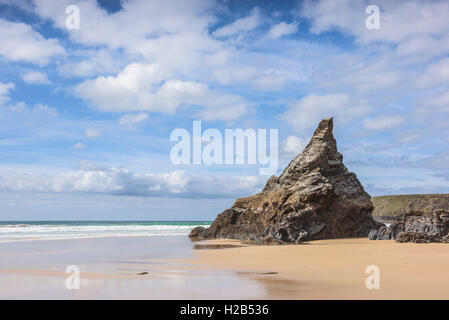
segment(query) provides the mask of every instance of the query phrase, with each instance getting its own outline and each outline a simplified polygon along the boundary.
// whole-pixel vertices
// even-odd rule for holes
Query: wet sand
[[[233,240],[217,240],[192,242],[185,236],[167,237],[142,237],[33,241],[0,244],[0,299],[449,299],[449,244],[399,244],[392,241],[370,241],[366,239],[345,239],[316,241],[300,245],[268,246],[254,245]],[[66,277],[65,268],[69,265],[78,265],[81,271],[80,290],[68,290],[65,285]],[[365,271],[368,265],[377,265],[380,271],[380,290],[368,290],[364,284],[368,275]]]
[[[219,269],[233,270],[237,273],[264,284],[268,299],[449,299],[449,244],[430,244],[396,243],[392,241],[371,241],[367,239],[358,238],[353,239],[320,240],[298,245],[237,247],[232,249],[218,250],[200,250],[195,252],[199,263]],[[379,289],[367,289],[366,280],[372,273],[366,273],[366,267],[375,264],[379,269]],[[231,240],[209,240],[206,245],[240,245],[240,242]]]
[[[247,278],[242,278],[232,270],[219,270],[215,268],[190,262],[194,259],[194,245],[186,236],[128,237],[29,241],[6,243],[0,243],[0,299],[244,299],[248,297],[263,298],[265,294],[264,285]],[[66,280],[69,275],[65,271],[68,265],[77,265],[80,271],[80,290],[69,290],[66,286]],[[237,286],[239,291],[235,292]]]

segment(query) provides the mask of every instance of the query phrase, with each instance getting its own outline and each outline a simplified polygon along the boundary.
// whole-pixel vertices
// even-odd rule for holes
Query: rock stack
[[[378,230],[384,225],[374,221],[371,215],[373,208],[370,197],[366,192],[354,173],[349,172],[343,163],[343,157],[337,150],[337,145],[333,135],[333,119],[329,118],[321,121],[311,140],[302,153],[296,156],[285,169],[279,177],[273,176],[269,178],[264,188],[260,193],[244,198],[237,199],[232,207],[219,214],[215,220],[209,228],[198,227],[193,230],[189,236],[193,238],[219,238],[246,239],[268,243],[299,243],[311,240],[350,237],[366,237],[372,229]]]

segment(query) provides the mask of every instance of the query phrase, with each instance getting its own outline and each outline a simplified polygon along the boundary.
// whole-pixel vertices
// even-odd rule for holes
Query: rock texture
[[[349,172],[343,163],[343,157],[337,150],[337,145],[333,135],[333,119],[329,118],[321,121],[311,140],[302,153],[295,157],[285,169],[279,177],[271,176],[260,193],[244,198],[237,199],[232,207],[219,214],[210,227],[206,229],[198,227],[191,232],[190,236],[196,238],[222,238],[247,239],[271,243],[299,243],[310,240],[347,237],[359,237],[368,236],[371,229],[379,229],[383,224],[374,221],[371,216],[373,208],[370,197],[365,191],[354,173]]]
[[[369,235],[369,239],[374,240],[383,240],[394,239],[398,242],[414,242],[418,243],[435,242],[449,242],[449,210],[436,209],[431,212],[425,211],[409,212],[398,218],[388,227],[383,226],[377,229],[372,230]]]

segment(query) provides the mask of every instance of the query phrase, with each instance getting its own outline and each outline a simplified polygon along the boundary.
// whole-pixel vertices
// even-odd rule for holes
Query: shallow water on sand
[[[194,247],[199,245],[182,236],[122,237],[18,242],[0,243],[0,299],[216,299],[263,298],[265,294],[264,286],[256,281],[252,281],[232,271],[212,269],[187,262],[194,257],[193,253]],[[66,288],[66,279],[68,275],[65,271],[68,265],[77,265],[81,273],[80,290],[70,290]]]

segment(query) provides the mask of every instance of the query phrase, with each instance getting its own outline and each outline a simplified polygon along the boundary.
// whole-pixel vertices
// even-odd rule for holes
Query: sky
[[[278,130],[279,174],[292,158],[304,148],[321,118],[334,116],[334,134],[348,170],[356,173],[365,188],[372,196],[393,194],[449,193],[449,1],[397,1],[329,0],[307,1],[143,0],[112,1],[76,0],[0,0],[0,220],[210,220],[240,197],[260,191],[269,176],[259,175],[259,165],[173,164],[169,154],[174,145],[170,138],[172,131],[179,128],[192,132],[193,121],[201,121],[203,129],[223,130],[230,128]],[[366,21],[372,14],[365,9],[370,5],[379,7],[379,28],[367,28]],[[71,4],[79,8],[79,29],[66,22],[73,12],[66,10]]]

